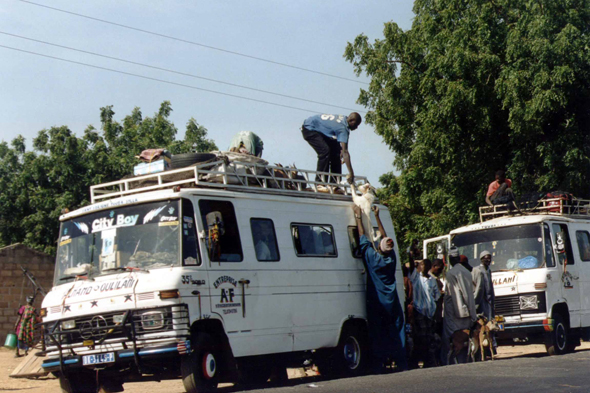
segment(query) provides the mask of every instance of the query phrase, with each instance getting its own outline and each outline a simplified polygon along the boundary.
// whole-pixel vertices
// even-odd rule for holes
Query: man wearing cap
[[[380,233],[383,237],[378,246],[374,247],[365,235],[361,217],[362,210],[354,204],[353,209],[360,239],[360,248],[362,257],[368,273],[366,294],[367,314],[370,338],[372,346],[373,364],[373,372],[380,372],[384,370],[384,364],[388,361],[395,361],[397,367],[401,370],[407,369],[407,361],[405,351],[405,331],[403,311],[398,295],[395,276],[396,268],[396,259],[393,239],[388,237],[379,217],[379,210],[377,206],[373,208]]]
[[[472,275],[474,290],[474,296],[477,314],[483,314],[488,320],[492,320],[495,316],[494,303],[495,297],[493,285],[491,277],[490,265],[492,260],[492,255],[488,250],[480,252],[480,257],[481,265],[473,268]],[[493,346],[496,347],[495,337],[493,337]]]
[[[452,267],[446,274],[446,283],[444,299],[444,312],[443,327],[442,350],[441,356],[444,363],[447,363],[451,340],[454,333],[462,331],[468,332],[477,320],[477,316],[475,304],[472,277],[468,270],[460,263],[460,257],[457,247],[452,247],[449,251],[449,261]],[[467,346],[457,354],[456,358],[458,363],[465,363],[467,360]]]

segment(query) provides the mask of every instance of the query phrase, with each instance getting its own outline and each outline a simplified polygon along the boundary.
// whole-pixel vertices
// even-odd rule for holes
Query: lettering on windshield
[[[134,226],[137,222],[139,215],[134,215],[126,216],[121,214],[111,218],[104,217],[96,219],[92,222],[92,231],[93,233],[102,231],[108,229],[130,226]]]

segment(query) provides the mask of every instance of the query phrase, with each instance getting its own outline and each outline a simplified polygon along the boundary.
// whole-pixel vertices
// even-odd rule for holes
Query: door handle
[[[238,281],[240,285],[241,283],[242,291],[242,306],[243,318],[245,318],[246,314],[246,310],[245,299],[246,301],[245,294],[245,286],[250,284],[250,280],[246,279],[241,279]]]

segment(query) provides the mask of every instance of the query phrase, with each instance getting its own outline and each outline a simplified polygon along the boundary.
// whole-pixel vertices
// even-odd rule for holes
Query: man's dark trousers
[[[302,126],[302,133],[303,137],[311,146],[316,151],[318,158],[317,169],[315,170],[322,172],[328,172],[338,174],[342,174],[341,161],[341,145],[336,139],[330,138],[319,132],[309,130]],[[331,176],[329,181],[335,183],[339,182]],[[321,181],[320,175],[316,175],[316,181]]]

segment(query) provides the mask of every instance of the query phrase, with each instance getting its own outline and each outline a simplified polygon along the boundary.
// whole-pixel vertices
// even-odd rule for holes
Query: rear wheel
[[[569,327],[567,323],[560,313],[554,314],[553,323],[553,331],[549,333],[547,339],[546,344],[546,349],[549,355],[560,355],[566,353],[571,346],[570,342],[571,338],[569,334]]]
[[[331,377],[342,376],[357,376],[363,374],[365,370],[369,360],[367,343],[368,341],[365,330],[357,327],[347,327],[343,332],[338,345],[334,351],[319,359],[316,363],[318,369],[323,376]]]
[[[190,355],[182,357],[181,370],[184,387],[187,393],[195,393],[212,392],[216,390],[219,377],[219,357],[218,353],[215,349],[213,338],[209,334],[203,333],[197,333],[194,343],[194,350]]]

